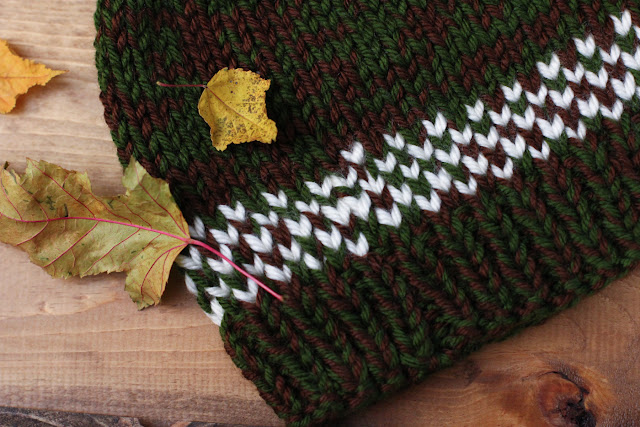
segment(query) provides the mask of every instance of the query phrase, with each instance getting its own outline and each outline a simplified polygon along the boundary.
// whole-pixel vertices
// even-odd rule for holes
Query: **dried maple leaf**
[[[263,79],[256,73],[239,69],[230,70],[226,68],[216,73],[208,83],[201,97],[198,105],[199,113],[211,127],[211,137],[214,147],[222,152],[228,145],[233,143],[237,144],[256,140],[265,143],[270,143],[276,138],[277,130],[275,123],[267,117],[265,101],[265,93],[270,86],[270,81]]]
[[[6,41],[0,39],[0,113],[7,114],[15,107],[17,95],[26,93],[28,89],[37,84],[44,85],[52,78],[67,71],[51,70],[41,64],[20,57],[11,51]]]
[[[142,166],[132,161],[124,174],[123,183],[127,190],[126,194],[113,197],[97,197],[92,192],[90,182],[86,174],[67,170],[43,161],[37,163],[29,159],[25,173],[21,176],[3,169],[0,178],[0,241],[14,245],[29,253],[31,261],[42,267],[54,277],[85,276],[106,272],[127,271],[126,289],[139,308],[159,303],[175,258],[186,245],[195,242],[190,239],[187,224],[172,197],[166,182],[149,176]]]

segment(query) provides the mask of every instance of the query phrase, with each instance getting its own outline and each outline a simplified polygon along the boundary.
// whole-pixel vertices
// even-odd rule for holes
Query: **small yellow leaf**
[[[0,113],[5,114],[10,112],[15,106],[17,96],[26,93],[28,89],[37,84],[44,85],[52,78],[67,71],[51,70],[41,64],[35,63],[30,60],[21,58],[12,52],[6,41],[0,39]]]
[[[127,273],[125,288],[139,308],[158,303],[168,279],[171,266],[179,253],[189,242],[188,226],[172,197],[167,182],[149,176],[141,165],[132,160],[122,181],[128,192],[114,197],[98,197],[92,193],[90,182],[86,174],[66,170],[51,163],[28,160],[26,172],[21,176],[14,172],[0,169],[0,241],[17,246],[28,253],[32,262],[40,266],[54,277],[86,276],[107,272],[123,271]]]
[[[215,148],[223,152],[230,143],[239,144],[244,142],[257,141],[265,143],[270,143],[276,139],[277,129],[275,123],[267,117],[265,98],[265,93],[271,82],[263,79],[256,73],[239,69],[230,70],[226,68],[216,73],[208,83],[201,97],[198,105],[199,113],[211,127],[211,139]]]

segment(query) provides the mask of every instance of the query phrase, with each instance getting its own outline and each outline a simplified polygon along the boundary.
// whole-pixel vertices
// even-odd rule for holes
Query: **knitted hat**
[[[419,0],[189,0],[179,1],[99,0],[97,14],[97,63],[106,117],[123,164],[134,155],[151,174],[167,180],[196,237],[204,239],[284,297],[280,302],[221,260],[192,248],[182,260],[188,287],[219,328],[229,354],[279,416],[298,427],[326,420],[369,404],[448,365],[487,342],[497,340],[544,319],[630,270],[640,258],[640,109],[640,1],[475,0],[471,1]],[[270,145],[255,142],[231,146],[221,153],[212,147],[208,126],[197,111],[201,89],[158,87],[155,83],[202,84],[224,67],[249,69],[271,80],[266,109],[279,128],[277,140]]]

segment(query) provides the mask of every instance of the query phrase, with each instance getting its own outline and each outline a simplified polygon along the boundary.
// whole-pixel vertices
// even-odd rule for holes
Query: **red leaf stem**
[[[28,220],[16,219],[17,222],[26,223],[45,223],[62,220],[84,220],[109,223],[114,224],[131,227],[160,234],[177,239],[185,243],[185,245],[190,244],[202,247],[219,257],[230,264],[235,269],[240,273],[249,279],[253,280],[257,285],[280,301],[283,301],[283,297],[274,291],[258,279],[243,269],[221,253],[212,247],[203,242],[189,238],[184,237],[152,228],[139,225],[100,218],[82,217],[62,217],[60,218],[51,218],[40,220]]]

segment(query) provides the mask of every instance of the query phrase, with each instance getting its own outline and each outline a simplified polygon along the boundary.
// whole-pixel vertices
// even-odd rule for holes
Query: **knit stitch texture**
[[[629,271],[640,259],[640,10],[638,1],[544,0],[339,0],[99,0],[96,15],[96,59],[106,118],[123,164],[134,155],[151,174],[167,180],[196,237],[203,239],[285,297],[280,303],[225,263],[193,247],[181,260],[188,287],[219,328],[229,354],[280,417],[297,427],[321,422],[365,406],[444,367],[481,346],[539,322]],[[156,81],[174,84],[203,84],[224,67],[253,70],[272,82],[267,97],[267,111],[279,128],[274,144],[247,143],[216,152],[209,139],[209,128],[197,112],[200,89],[158,87]]]

